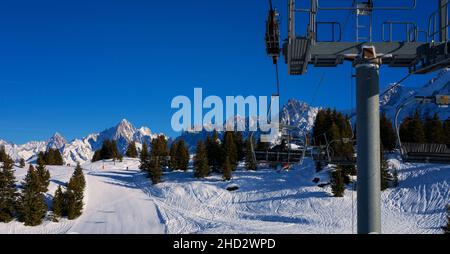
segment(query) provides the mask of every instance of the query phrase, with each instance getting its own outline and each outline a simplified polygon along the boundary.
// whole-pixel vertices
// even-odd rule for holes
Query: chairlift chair
[[[433,103],[441,107],[446,107],[450,104],[449,95],[439,95],[430,97],[422,96],[417,96],[411,100],[406,102],[398,108],[396,114],[395,119],[395,123],[397,138],[398,147],[399,147],[401,155],[403,161],[413,163],[437,163],[450,164],[450,144],[442,144],[420,143],[403,143],[400,136],[400,132],[399,117],[401,111],[408,106],[412,104],[418,104],[420,105]]]
[[[269,164],[273,166],[280,166],[284,168],[289,168],[293,165],[298,164],[302,164],[304,159],[307,147],[306,137],[302,137],[299,135],[300,131],[297,127],[281,126],[281,135],[279,139],[279,144],[273,146],[266,149],[260,149],[252,147],[254,156],[254,160],[257,165],[265,165]]]

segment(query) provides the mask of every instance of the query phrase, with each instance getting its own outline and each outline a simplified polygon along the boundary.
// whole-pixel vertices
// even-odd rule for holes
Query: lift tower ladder
[[[372,18],[377,17],[376,12],[381,11],[407,11],[416,9],[416,0],[410,0],[411,6],[380,6],[381,0],[351,1],[348,6],[322,6],[320,0],[304,0],[309,7],[297,8],[295,0],[288,0],[288,37],[284,42],[282,49],[289,75],[303,75],[307,73],[308,66],[321,67],[336,67],[347,61],[351,61],[356,70],[357,96],[357,134],[358,198],[358,233],[364,234],[371,233],[381,233],[380,190],[380,139],[379,116],[379,70],[381,65],[407,68],[410,74],[425,74],[450,66],[448,25],[448,0],[437,0],[437,11],[432,14],[428,21],[429,25],[423,41],[419,41],[418,34],[422,31],[412,22],[396,22],[388,21],[383,24],[383,33],[385,32],[384,25],[388,28],[388,33],[393,34],[392,30],[395,25],[403,25],[407,26],[404,40],[394,41],[391,35],[387,40],[375,41],[372,34]],[[356,16],[357,23],[355,41],[342,41],[342,30],[339,22],[318,22],[318,14],[326,11],[352,11]],[[309,19],[306,23],[306,33],[302,35],[297,35],[295,26],[296,22],[296,14],[300,12],[309,14]],[[318,41],[318,26],[327,25],[332,26],[332,41]],[[359,22],[361,17],[370,18],[364,27]],[[363,38],[362,31],[368,29],[368,38]]]

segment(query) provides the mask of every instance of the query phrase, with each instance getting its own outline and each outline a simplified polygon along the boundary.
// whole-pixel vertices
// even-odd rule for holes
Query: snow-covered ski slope
[[[290,234],[325,233],[352,233],[356,227],[356,193],[349,187],[344,198],[335,198],[330,195],[330,187],[320,188],[311,181],[318,176],[321,183],[328,182],[328,172],[315,174],[314,162],[307,160],[304,165],[287,172],[278,172],[271,170],[260,170],[256,172],[237,171],[231,184],[239,186],[239,190],[232,192],[225,190],[230,183],[223,182],[218,174],[203,180],[194,179],[192,172],[171,172],[164,175],[164,182],[154,187],[138,169],[139,161],[126,158],[123,163],[103,162],[91,163],[83,165],[87,179],[86,206],[83,215],[75,221],[62,220],[58,223],[46,221],[43,225],[36,227],[25,227],[19,221],[0,225],[0,233],[152,233],[286,233]],[[445,222],[445,205],[450,202],[450,165],[413,164],[402,164],[393,158],[391,165],[399,169],[400,187],[396,189],[390,189],[382,193],[383,233],[442,233],[440,228]],[[53,194],[58,185],[68,181],[74,169],[67,167],[48,167],[53,175],[48,197]],[[23,178],[27,170],[16,169],[17,178]]]

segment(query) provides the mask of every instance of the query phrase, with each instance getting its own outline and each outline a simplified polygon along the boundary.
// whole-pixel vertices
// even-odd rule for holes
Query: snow
[[[330,186],[320,188],[313,182],[313,178],[320,178],[319,184],[329,182],[329,173],[325,170],[316,174],[313,161],[307,159],[304,164],[286,172],[279,172],[267,169],[255,171],[238,170],[234,173],[232,182],[223,182],[220,175],[214,175],[202,180],[194,179],[192,171],[186,172],[177,171],[165,173],[162,184],[154,185],[138,170],[139,162],[135,159],[126,159],[122,162],[105,162],[87,163],[83,165],[87,183],[85,211],[81,217],[73,221],[63,219],[58,224],[47,220],[42,226],[26,227],[19,221],[0,225],[0,233],[92,233],[96,234],[113,233],[215,233],[219,234],[240,233],[351,233],[356,231],[356,193],[348,187],[344,198],[332,198]],[[383,233],[432,234],[441,232],[440,228],[445,222],[445,205],[450,202],[450,165],[418,164],[405,164],[392,157],[388,163],[399,171],[400,187],[382,192],[382,211]],[[73,167],[53,167],[49,167],[52,177],[48,199],[49,201],[58,185],[66,183],[73,172]],[[22,180],[27,170],[16,168],[16,176]],[[238,190],[232,192],[225,190],[230,186],[239,186]]]
[[[74,165],[78,163],[85,163],[91,160],[96,150],[100,149],[105,140],[116,140],[119,150],[124,154],[130,142],[136,142],[136,147],[142,147],[143,142],[150,144],[152,139],[156,138],[158,135],[152,133],[150,129],[146,127],[142,127],[137,130],[128,120],[124,119],[115,126],[98,133],[90,134],[83,138],[79,139],[75,139],[68,143],[61,134],[56,133],[47,141],[42,141],[38,142],[34,141],[21,145],[12,144],[6,141],[0,140],[0,146],[4,146],[7,153],[11,156],[13,160],[18,161],[22,158],[28,162],[34,162],[37,158],[37,154],[40,152],[44,152],[50,148],[54,148],[59,149],[66,164]]]

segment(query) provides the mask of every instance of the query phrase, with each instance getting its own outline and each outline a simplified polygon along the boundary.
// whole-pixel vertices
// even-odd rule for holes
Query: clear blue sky
[[[0,139],[21,143],[31,140],[46,140],[55,132],[61,132],[68,140],[113,126],[123,118],[127,118],[138,127],[144,125],[150,127],[153,131],[176,135],[171,129],[170,121],[173,111],[170,107],[171,99],[179,94],[193,96],[193,87],[203,87],[205,95],[271,95],[275,88],[274,68],[264,49],[264,25],[267,9],[266,0],[174,0],[168,1],[128,0],[1,0],[0,8]],[[307,76],[287,77],[286,67],[281,65],[282,101],[295,98],[317,105],[347,109],[351,107],[350,66],[346,65],[336,69],[310,69]],[[424,28],[427,15],[436,7],[436,1],[419,0],[418,10],[395,17],[395,13],[379,15],[380,19],[400,20],[404,19],[415,20]],[[383,68],[382,73],[382,88],[406,75],[405,69],[393,70]],[[282,13],[283,38],[285,37],[286,17],[286,0],[273,0]],[[422,85],[430,76],[412,78],[406,84],[410,86]],[[346,31],[346,39],[352,34],[354,21],[350,19]],[[326,73],[322,87],[316,89],[322,73]],[[336,16],[343,22],[348,13]],[[328,20],[333,16],[329,13],[322,17]],[[375,34],[377,39],[380,32],[376,29]],[[396,2],[380,0],[375,2]]]

